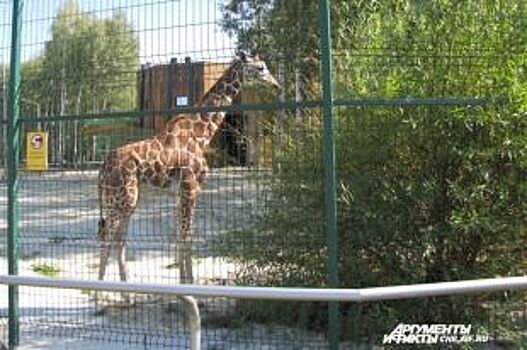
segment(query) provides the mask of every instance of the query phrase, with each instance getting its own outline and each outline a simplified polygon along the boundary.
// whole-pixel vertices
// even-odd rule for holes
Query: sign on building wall
[[[26,148],[27,170],[36,171],[42,171],[48,169],[48,132],[28,132],[26,138]]]

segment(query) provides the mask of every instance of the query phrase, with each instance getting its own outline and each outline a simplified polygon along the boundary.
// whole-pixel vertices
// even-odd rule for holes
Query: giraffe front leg
[[[181,198],[180,203],[180,238],[178,246],[178,261],[180,268],[180,281],[183,283],[194,283],[192,264],[192,222],[197,199],[207,172],[207,166],[205,158],[196,158],[192,163],[190,168],[183,168],[182,171],[180,191]]]
[[[196,187],[191,187],[186,182],[187,188],[183,187],[180,204],[180,237],[178,247],[178,260],[180,271],[180,282],[192,284],[194,282],[192,266],[192,221],[198,190]]]
[[[100,254],[99,263],[98,276],[98,280],[103,280],[105,275],[111,251],[111,246],[110,242],[104,241],[102,241],[100,245]]]

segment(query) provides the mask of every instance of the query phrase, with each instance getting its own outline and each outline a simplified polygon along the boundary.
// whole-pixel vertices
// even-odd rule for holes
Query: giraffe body
[[[99,173],[99,197],[101,209],[101,218],[99,224],[100,261],[98,279],[103,280],[112,248],[115,248],[121,281],[127,281],[127,270],[125,256],[127,230],[129,221],[137,205],[140,182],[163,188],[171,187],[172,182],[179,182],[180,237],[178,241],[178,262],[180,270],[180,282],[193,283],[191,260],[191,233],[194,208],[208,169],[204,154],[215,134],[223,121],[225,112],[221,111],[176,116],[169,121],[164,129],[151,138],[121,146],[111,153],[104,162]],[[241,53],[224,74],[202,99],[199,105],[219,107],[230,105],[234,97],[239,93],[244,82],[252,80],[261,80],[277,86],[276,80],[269,72],[264,62],[256,56],[250,57]]]

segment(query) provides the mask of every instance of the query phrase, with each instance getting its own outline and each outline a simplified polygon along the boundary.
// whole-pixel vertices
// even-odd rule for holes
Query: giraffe
[[[103,281],[112,249],[115,249],[121,282],[127,282],[127,269],[125,256],[127,229],[129,221],[136,207],[139,193],[139,184],[145,182],[157,187],[164,188],[170,187],[172,181],[179,180],[180,237],[177,250],[180,279],[181,283],[193,283],[193,276],[191,260],[192,219],[198,196],[207,173],[208,168],[204,153],[225,118],[225,111],[217,111],[178,115],[169,120],[164,128],[151,138],[120,146],[107,157],[99,171],[99,189],[100,217],[98,235],[100,250],[100,258],[98,279]],[[257,55],[251,55],[239,50],[230,66],[221,77],[209,90],[197,105],[204,107],[222,107],[231,105],[235,97],[240,93],[243,84],[252,81],[258,81],[277,87],[278,83],[268,69],[264,61]]]

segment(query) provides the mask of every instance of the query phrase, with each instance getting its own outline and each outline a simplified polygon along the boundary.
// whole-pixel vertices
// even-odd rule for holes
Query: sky
[[[234,40],[222,32],[218,24],[221,19],[220,4],[222,0],[76,0],[82,10],[100,18],[109,17],[117,11],[123,12],[134,28],[139,41],[141,63],[148,63],[155,64],[168,62],[173,58],[180,60],[189,55],[193,60],[222,61],[231,59],[234,49]],[[24,0],[22,50],[22,62],[35,57],[43,51],[45,42],[51,39],[50,28],[54,16],[67,0]],[[10,31],[12,0],[0,0],[0,63],[7,63],[9,59]]]

